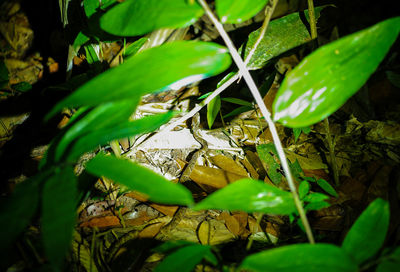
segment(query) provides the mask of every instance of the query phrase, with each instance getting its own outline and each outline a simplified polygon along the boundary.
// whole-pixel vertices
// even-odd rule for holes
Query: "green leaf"
[[[133,190],[136,190],[149,196],[149,199],[155,202],[170,204],[176,204],[189,205],[193,204],[193,199],[190,191],[180,184],[175,184],[148,169],[126,160],[116,158],[111,156],[107,156],[100,154],[87,163],[86,170],[91,173],[98,176],[104,176],[114,181],[124,185]]]
[[[15,84],[11,85],[11,88],[15,90],[20,92],[24,92],[28,91],[32,89],[32,85],[30,83],[26,82],[22,82]]]
[[[17,185],[12,195],[7,200],[2,203],[0,213],[0,223],[2,230],[0,233],[0,241],[1,239],[0,247],[1,251],[6,250],[18,236],[28,225],[37,210],[39,201],[40,187],[41,183],[50,175],[50,171],[43,172],[40,172],[35,176]]]
[[[384,21],[371,27],[338,40],[320,48],[305,58],[298,66],[294,68],[284,80],[276,96],[273,106],[274,120],[290,127],[302,127],[311,125],[322,120],[340,108],[351,96],[358,91],[376,69],[396,39],[400,30],[400,16]]]
[[[400,266],[400,247],[397,247],[389,256],[385,257],[383,261],[378,265],[376,272],[388,272],[397,271]]]
[[[310,202],[320,202],[324,200],[329,199],[329,197],[327,195],[319,193],[311,193],[307,195],[306,195],[303,200],[303,201]]]
[[[296,143],[299,137],[302,132],[305,134],[309,134],[311,130],[311,128],[309,127],[303,127],[299,128],[293,128],[293,132],[295,137],[295,141]]]
[[[170,0],[166,1],[152,0],[127,0],[122,3],[117,5],[109,10],[106,14],[101,17],[100,24],[101,28],[107,32],[115,35],[126,36],[136,36],[145,34],[161,28],[176,28],[188,26],[194,23],[197,19],[203,15],[203,9],[196,3],[191,4],[184,0]]]
[[[73,43],[73,47],[76,52],[79,50],[80,46],[84,45],[86,43],[91,39],[82,32],[79,32],[76,37]]]
[[[209,102],[207,106],[207,120],[210,130],[220,110],[221,106],[221,100],[219,96],[217,96]]]
[[[308,211],[315,210],[319,210],[330,206],[331,205],[327,202],[323,201],[318,201],[314,202],[311,202],[306,205],[305,206],[305,210]]]
[[[326,192],[331,195],[335,197],[338,197],[338,195],[334,188],[325,180],[323,179],[318,179],[317,182],[318,185]]]
[[[177,250],[173,253],[169,255],[155,268],[154,272],[167,272],[169,271],[174,272],[178,271],[183,272],[188,272],[193,271],[196,265],[200,263],[202,259],[211,254],[212,255],[210,246],[205,245],[193,244],[195,245],[186,246]]]
[[[229,67],[231,60],[226,48],[213,43],[186,41],[178,41],[166,44],[159,47],[148,49],[130,58],[120,66],[110,69],[91,80],[82,86],[76,91],[56,105],[46,118],[52,117],[55,113],[61,110],[65,107],[92,106],[107,102],[136,98],[148,93],[167,89],[172,86],[177,87],[194,82],[219,73]]]
[[[44,248],[46,255],[53,267],[58,268],[62,265],[64,259],[70,247],[73,233],[73,229],[76,221],[77,193],[77,183],[72,167],[65,167],[52,175],[46,182],[43,189],[42,218],[42,231]]]
[[[252,271],[269,272],[318,272],[322,271],[327,272],[335,272],[339,271],[344,272],[354,272],[358,271],[358,267],[341,248],[330,244],[296,244],[268,250],[248,256],[244,260],[240,266],[241,269],[248,269]]]
[[[230,112],[230,113],[223,115],[223,118],[227,118],[233,116],[235,116],[239,114],[253,109],[253,107],[246,106],[242,106],[240,107],[239,107]]]
[[[288,15],[270,22],[266,34],[258,46],[252,58],[251,58],[247,67],[251,70],[260,69],[270,63],[270,60],[280,55],[285,52],[295,48],[312,40],[307,27],[303,23],[299,13],[294,13],[289,15]],[[259,36],[260,32],[260,28],[250,34],[245,48],[244,58],[246,58]],[[320,15],[320,11],[325,7],[316,7],[314,12],[317,20]],[[243,46],[238,51],[243,52]],[[308,11],[305,11],[307,16]]]
[[[310,188],[310,184],[306,181],[302,181],[299,186],[298,192],[299,190],[299,195],[300,199],[303,199],[309,192]]]
[[[292,213],[296,210],[292,196],[289,192],[284,191],[272,186],[256,180],[248,179],[242,179],[231,184],[215,192],[193,207],[194,210],[213,209],[229,210],[233,211],[258,212],[285,215]]]
[[[277,152],[274,143],[271,143],[267,144],[257,145],[257,152],[260,158],[267,170],[268,176],[270,179],[274,184],[278,184],[281,182],[282,176],[280,172],[277,171],[280,169],[279,159],[277,157]]]
[[[124,50],[123,55],[124,57],[131,56],[135,55],[140,49],[148,39],[149,38],[144,37],[137,40],[128,46]]]
[[[378,198],[367,207],[353,225],[343,241],[342,247],[354,260],[357,264],[361,264],[368,259],[376,254],[381,247],[385,239],[389,224],[389,216],[390,214],[388,201]]]
[[[84,47],[86,55],[86,59],[89,64],[92,64],[100,61],[98,54],[95,49],[93,44],[90,44]]]
[[[172,112],[167,112],[169,113],[145,117],[138,120],[121,122],[121,123],[114,126],[110,126],[105,128],[96,130],[76,139],[69,147],[68,152],[66,152],[64,157],[66,161],[74,162],[84,153],[92,150],[98,146],[103,145],[107,143],[112,140],[116,140],[124,138],[129,136],[133,136],[142,133],[147,133],[152,131],[158,128],[163,124],[167,122],[172,118],[173,114]]]
[[[82,108],[73,115],[68,125],[64,130],[63,134],[60,140],[53,143],[49,149],[50,153],[54,147],[54,159],[56,162],[60,160],[67,150],[71,148],[71,144],[75,144],[74,140],[79,142],[79,138],[86,136],[90,133],[93,133],[102,129],[111,128],[115,129],[123,123],[127,123],[128,119],[133,113],[139,101],[134,101],[126,100],[116,102],[106,103],[91,109]],[[92,145],[97,146],[98,142],[96,138]]]
[[[240,23],[249,19],[255,15],[267,4],[268,0],[216,0],[216,11],[222,23],[228,23],[235,24]]]
[[[242,99],[231,97],[225,97],[227,98],[223,98],[220,100],[227,102],[235,104],[244,106],[253,107],[253,104],[250,102],[246,101]]]

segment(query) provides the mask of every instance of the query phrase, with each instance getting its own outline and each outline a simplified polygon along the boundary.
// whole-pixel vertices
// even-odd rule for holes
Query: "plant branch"
[[[268,123],[278,154],[280,160],[288,182],[289,187],[292,193],[296,207],[298,211],[309,241],[311,244],[315,243],[313,235],[310,226],[298,195],[296,189],[283,148],[274,123],[271,118],[271,115],[266,107],[255,83],[246,67],[245,63],[244,63],[228,35],[224,29],[223,26],[215,16],[204,0],[198,0],[199,4],[203,7],[207,15],[213,23],[223,39],[229,50],[233,59],[239,68],[239,72],[243,77],[251,92],[262,114]]]
[[[317,37],[316,18],[315,19],[314,5],[313,0],[308,0],[308,12],[310,20],[311,37],[312,39],[316,39]]]
[[[244,62],[246,66],[249,62],[253,56],[258,46],[264,37],[270,21],[273,13],[277,4],[279,0],[270,0],[267,5],[265,9],[265,16],[266,16],[260,29],[260,33],[256,41],[251,49],[248,54]]]

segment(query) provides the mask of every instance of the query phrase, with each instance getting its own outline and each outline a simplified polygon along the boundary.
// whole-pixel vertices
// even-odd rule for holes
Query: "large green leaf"
[[[252,271],[269,272],[322,272],[335,272],[339,271],[344,272],[352,272],[358,271],[358,267],[342,249],[336,246],[328,244],[296,244],[260,252],[246,257],[240,266],[243,269],[248,269]]]
[[[369,205],[355,222],[346,236],[343,242],[342,247],[354,260],[359,265],[377,253],[381,247],[385,239],[389,224],[390,211],[388,202],[378,198]]]
[[[78,138],[69,145],[68,148],[64,154],[63,159],[74,162],[76,160],[84,153],[90,151],[98,146],[103,145],[112,140],[116,140],[142,133],[147,133],[159,128],[163,124],[169,121],[173,115],[173,112],[166,112],[168,113],[145,117],[138,120],[122,122],[113,126],[109,126],[105,128],[96,130],[84,135],[84,136]]]
[[[185,0],[165,0],[161,1],[157,0],[126,0],[126,1],[114,7],[101,17],[100,24],[101,28],[107,32],[115,35],[126,36],[133,36],[142,35],[161,28],[176,28],[188,26],[196,21],[203,13],[202,8],[196,3],[192,4]]]
[[[274,214],[287,215],[296,211],[293,198],[290,193],[256,180],[248,179],[242,179],[231,184],[217,191],[206,198],[192,208],[196,210],[209,209],[216,209],[236,211],[255,212],[260,212]]]
[[[389,256],[385,256],[385,257],[382,262],[378,265],[376,272],[389,272],[396,271],[399,269],[400,265],[400,247],[397,247]]]
[[[1,228],[0,237],[1,242],[0,245],[0,250],[7,249],[18,236],[26,227],[37,210],[39,201],[40,189],[41,183],[50,175],[50,171],[44,171],[46,172],[41,172],[35,176],[17,185],[13,193],[10,198],[2,203],[0,213],[0,224]]]
[[[290,127],[302,127],[311,125],[322,120],[334,112],[346,102],[352,95],[358,91],[376,69],[396,39],[400,30],[400,16],[384,21],[373,26],[333,42],[320,48],[307,57],[296,67],[289,74],[284,80],[276,96],[273,106],[274,120]]]
[[[194,270],[195,266],[204,258],[208,256],[214,259],[216,258],[211,252],[211,246],[195,244],[187,246],[181,248],[169,255],[155,268],[154,272],[167,272],[169,271],[174,272],[178,271],[183,272],[189,272]]]
[[[274,20],[269,23],[268,29],[263,39],[262,39],[255,52],[248,64],[248,69],[253,70],[259,69],[268,64],[271,59],[280,55],[285,52],[308,42],[312,40],[306,25],[303,23],[299,13],[294,13],[275,20]],[[260,34],[260,28],[250,34],[245,48],[244,57],[246,58],[249,52],[254,45]],[[317,20],[320,16],[320,12],[325,7],[318,7],[314,9]],[[308,16],[308,11],[305,11],[306,17]],[[240,51],[244,50],[241,46]]]
[[[278,184],[280,183],[282,178],[282,174],[278,171],[280,169],[280,165],[277,152],[274,144],[272,143],[268,143],[270,144],[262,144],[257,146],[257,152],[261,160],[266,168],[268,175],[270,179],[274,184]]]
[[[216,10],[219,17],[222,23],[230,23],[234,24],[242,22],[249,19],[258,13],[266,4],[269,0],[216,0]]]
[[[76,220],[77,194],[77,183],[72,167],[66,167],[55,172],[46,182],[43,189],[42,218],[42,228],[43,242],[46,255],[52,265],[56,268],[61,266],[66,255],[70,247],[74,227]]]
[[[94,106],[102,103],[128,99],[134,99],[148,93],[166,89],[172,85],[176,87],[194,82],[210,76],[216,75],[229,67],[231,60],[226,48],[213,43],[186,41],[178,41],[166,44],[159,47],[148,49],[130,58],[123,64],[115,68],[110,69],[91,80],[85,84],[76,91],[56,105],[47,117],[48,118],[65,107],[88,106]]]
[[[52,150],[54,147],[54,160],[58,162],[72,142],[85,135],[109,127],[119,126],[122,123],[126,123],[134,111],[138,102],[139,101],[124,100],[126,101],[121,101],[106,103],[96,107],[93,109],[81,108],[79,111],[75,113],[68,126],[64,130],[62,137],[59,141],[55,140],[48,152],[53,152]],[[95,140],[94,145],[97,146],[97,140]]]
[[[100,154],[87,163],[86,170],[91,173],[98,176],[104,176],[114,181],[122,184],[133,190],[136,190],[147,195],[150,200],[161,203],[170,204],[176,204],[189,205],[193,204],[193,199],[190,191],[180,184],[175,184],[167,180],[161,176],[144,167],[126,160],[117,158],[112,156],[107,156]]]

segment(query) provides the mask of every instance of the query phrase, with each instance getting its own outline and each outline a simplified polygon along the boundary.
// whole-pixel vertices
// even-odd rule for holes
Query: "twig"
[[[260,33],[256,41],[253,45],[253,46],[249,52],[244,62],[246,67],[254,54],[258,46],[264,37],[273,13],[278,2],[278,0],[270,0],[267,5],[265,9],[265,16],[266,16],[260,29]]]
[[[316,39],[317,37],[316,18],[315,19],[314,5],[313,0],[308,0],[308,12],[310,20],[311,37],[312,39]]]
[[[212,22],[220,34],[229,50],[232,57],[239,69],[240,74],[242,75],[252,94],[261,112],[268,124],[280,160],[288,182],[289,187],[292,193],[296,207],[298,211],[309,241],[311,244],[315,243],[313,235],[308,221],[295,187],[293,178],[291,174],[287,160],[274,123],[271,118],[271,115],[266,107],[255,83],[230,38],[224,29],[223,26],[215,16],[204,0],[198,0],[199,4],[201,5]]]

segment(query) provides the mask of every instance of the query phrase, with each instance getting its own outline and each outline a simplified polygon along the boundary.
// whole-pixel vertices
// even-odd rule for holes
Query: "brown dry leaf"
[[[345,177],[342,181],[342,183],[338,189],[339,199],[339,203],[342,203],[348,200],[354,200],[361,201],[366,189],[365,185],[359,181],[359,179],[349,177]]]
[[[252,151],[248,150],[244,153],[246,154],[245,159],[255,170],[257,172],[258,176],[262,178],[266,176],[266,172],[262,163],[260,159],[256,153]]]
[[[80,227],[86,227],[95,228],[93,227],[101,228],[120,227],[121,227],[120,220],[117,216],[112,215],[108,215],[108,216],[101,217],[97,217],[93,218],[88,221],[84,222],[80,224]]]
[[[37,60],[33,56],[26,61],[22,61],[17,59],[5,59],[4,62],[8,69],[10,78],[9,79],[9,84],[16,84],[22,82],[27,82],[31,84],[35,83],[40,79],[43,72],[43,65]]]
[[[248,174],[244,167],[236,162],[231,158],[223,155],[218,155],[211,157],[210,160],[213,164],[226,171],[242,176],[247,176]]]
[[[239,222],[235,217],[231,215],[227,212],[223,212],[218,218],[224,221],[226,226],[230,232],[232,232],[234,235],[239,236],[241,230],[240,227]]]
[[[179,207],[180,206],[174,206],[164,205],[152,203],[153,204],[150,204],[151,207],[168,216],[174,216]]]
[[[139,233],[138,238],[153,238],[158,234],[160,230],[164,225],[164,223],[160,222],[158,223],[152,224],[148,226],[147,226]]]
[[[366,136],[366,140],[369,141],[377,143],[393,145],[399,145],[400,143],[400,124],[393,122],[384,122],[371,120],[364,125],[369,129],[370,129]]]
[[[280,233],[279,225],[278,224],[270,223],[272,222],[267,222],[266,224],[265,231],[270,234],[274,235],[275,237],[279,237]]]
[[[279,85],[275,83],[273,83],[271,87],[267,93],[264,97],[263,99],[264,103],[265,104],[267,108],[270,113],[273,113],[272,109],[272,105],[279,88]]]
[[[203,166],[196,165],[193,169],[189,177],[195,182],[199,184],[206,185],[217,189],[225,187],[228,184],[243,178],[245,178],[248,176],[242,176],[229,172],[219,169]]]
[[[341,205],[333,205],[332,206],[319,210],[315,211],[312,213],[313,217],[312,216],[313,220],[311,222],[313,229],[332,231],[340,231],[343,229],[344,225],[344,216],[345,212]]]
[[[210,223],[206,220],[201,223],[197,232],[198,238],[201,244],[206,245],[210,244],[211,236],[211,230]]]
[[[244,212],[232,212],[232,216],[238,221],[239,225],[239,230],[238,235],[247,237],[248,233],[246,226],[247,226],[247,222],[248,214]]]

